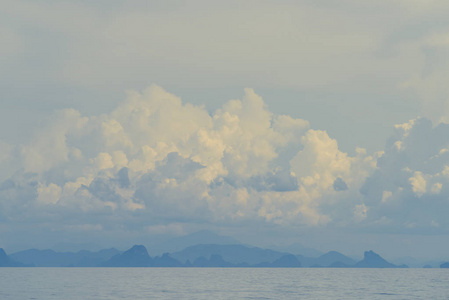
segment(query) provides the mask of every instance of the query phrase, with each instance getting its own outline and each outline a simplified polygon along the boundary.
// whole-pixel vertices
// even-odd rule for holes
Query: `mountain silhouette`
[[[297,259],[301,262],[302,266],[307,267],[339,267],[337,268],[346,267],[350,267],[355,265],[356,261],[336,251],[330,251],[320,256],[315,258],[311,257],[307,257],[300,255],[296,255]]]
[[[11,259],[6,253],[3,248],[0,248],[0,267],[20,267],[24,266],[24,265]]]
[[[372,251],[365,251],[364,254],[364,259],[358,262],[354,265],[354,267],[361,268],[396,268],[400,267],[390,263],[384,259],[379,255]]]
[[[246,265],[255,265],[261,263],[267,262],[271,263],[289,253],[280,252],[267,249],[263,249],[256,247],[249,247],[241,245],[227,245],[205,244],[201,244],[189,247],[188,247],[181,251],[172,253],[172,257],[184,263],[188,260],[192,263],[201,257],[208,259],[213,255],[220,255],[224,261],[237,265],[245,264]]]
[[[70,252],[57,252],[48,249],[44,250],[30,249],[7,255],[4,250],[0,248],[0,267],[28,266],[45,267],[166,267],[265,267],[269,268],[314,267],[343,268],[347,267],[364,268],[397,268],[408,267],[404,265],[396,265],[389,262],[373,251],[365,251],[363,260],[356,263],[350,258],[336,251],[330,251],[316,258],[282,252],[237,244],[229,245],[205,244],[198,244],[174,253],[166,253],[152,258],[144,245],[135,245],[126,251],[121,252],[113,248],[94,252],[83,250],[76,253]],[[440,265],[441,268],[449,268],[449,262]]]
[[[202,256],[198,258],[193,262],[192,266],[195,267],[231,267],[236,266],[224,260],[221,256],[217,254],[212,254],[209,259],[206,258]],[[188,263],[185,264],[188,265]]]
[[[102,266],[107,267],[150,267],[154,264],[153,260],[149,255],[146,248],[142,245],[134,245],[133,247],[121,254],[116,255],[109,260],[103,263]]]
[[[153,258],[153,266],[156,267],[182,267],[183,265],[182,263],[172,257],[171,256],[169,253],[164,253],[162,256]]]
[[[355,264],[356,262],[352,259],[336,251],[330,251],[326,253],[317,258],[317,264],[327,267],[334,266],[343,266],[341,265],[351,266]]]

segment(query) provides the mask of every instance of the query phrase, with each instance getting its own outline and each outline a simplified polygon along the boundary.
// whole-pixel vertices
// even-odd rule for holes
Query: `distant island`
[[[244,268],[248,267],[255,268],[298,268],[302,267],[317,268],[402,268],[407,266],[403,265],[399,266],[388,262],[379,255],[372,251],[366,251],[362,260],[358,262],[336,251],[331,251],[315,258],[267,249],[236,244],[230,245],[208,244],[198,244],[173,253],[165,253],[159,256],[151,257],[144,245],[135,245],[126,251],[121,252],[114,248],[93,252],[84,250],[76,252],[58,252],[51,250],[42,250],[32,249],[18,252],[7,255],[4,250],[0,248],[0,267],[201,267],[217,267],[224,268],[237,267]],[[440,266],[448,268],[449,264],[444,264]]]
[[[222,236],[210,231],[203,230],[197,232],[167,240],[163,243],[151,245],[149,249],[143,245],[135,245],[125,251],[121,251],[114,248],[102,249],[96,245],[67,243],[55,245],[54,250],[50,249],[41,250],[37,249],[30,249],[8,254],[0,247],[0,267],[163,267],[206,268],[210,267],[227,268],[363,268],[407,268],[403,260],[396,260],[400,263],[391,263],[373,251],[365,251],[362,259],[347,256],[337,251],[331,251],[323,253],[315,249],[304,247],[298,243],[288,246],[274,246],[269,249],[246,245],[230,237]],[[419,264],[411,260],[413,267],[433,268],[431,267],[449,268],[449,262],[441,261],[430,261]],[[90,248],[90,250],[80,250],[84,247]]]

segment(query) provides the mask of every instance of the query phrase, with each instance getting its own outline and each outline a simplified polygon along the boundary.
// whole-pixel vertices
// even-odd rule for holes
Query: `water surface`
[[[49,299],[175,299],[449,299],[449,269],[345,269],[297,268],[293,269],[275,268],[266,269],[256,268],[0,268],[0,300]]]

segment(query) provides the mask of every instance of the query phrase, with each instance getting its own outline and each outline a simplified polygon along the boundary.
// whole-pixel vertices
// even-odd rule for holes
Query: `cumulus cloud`
[[[414,174],[414,176],[409,178],[409,181],[412,187],[412,191],[419,197],[426,193],[427,188],[427,184],[426,180],[423,176],[421,172],[417,171]]]
[[[261,97],[251,89],[246,89],[243,98],[229,101],[211,115],[202,107],[182,103],[181,99],[154,85],[141,92],[129,92],[125,101],[109,114],[87,117],[72,109],[57,112],[52,120],[38,132],[33,140],[21,147],[21,167],[15,176],[3,182],[0,192],[3,214],[15,215],[21,202],[30,215],[37,215],[50,211],[63,215],[76,227],[76,218],[88,214],[97,214],[96,222],[106,222],[102,228],[107,229],[112,219],[122,221],[125,227],[145,226],[153,232],[184,222],[228,223],[254,221],[284,225],[320,226],[341,219],[341,215],[325,209],[327,205],[341,205],[349,216],[356,210],[359,216],[367,213],[356,196],[363,181],[376,168],[376,159],[359,148],[354,158],[339,150],[337,142],[324,131],[310,129],[307,121],[284,115],[276,115],[269,111]]]
[[[431,120],[424,118],[419,118],[396,126],[396,132],[387,142],[384,154],[378,160],[378,167],[372,175],[368,176],[361,190],[368,208],[366,222],[373,224],[379,224],[384,221],[388,220],[388,224],[397,228],[411,228],[411,223],[415,229],[434,231],[435,222],[439,224],[440,229],[448,225],[445,212],[449,206],[447,200],[449,196],[448,176],[449,154],[447,150],[449,143],[449,125],[442,123],[433,126]]]
[[[68,109],[56,114],[54,122],[48,125],[48,127],[42,130],[45,134],[36,136],[34,140],[29,145],[22,147],[22,153],[25,171],[28,172],[42,172],[48,170],[64,161],[68,161],[69,159],[70,150],[76,151],[76,148],[72,148],[68,145],[66,140],[69,134],[78,134],[78,130],[82,128],[87,119],[80,116],[80,113],[74,110]]]
[[[359,204],[361,205],[356,205],[354,209],[354,216],[356,220],[361,221],[365,219],[366,218],[368,209],[367,208],[364,204]]]
[[[449,125],[442,123],[435,126],[425,117],[394,126],[394,133],[387,141],[384,151],[370,154],[358,147],[353,156],[340,150],[337,142],[324,131],[312,129],[307,121],[270,112],[261,97],[248,88],[242,98],[228,101],[213,113],[208,113],[204,108],[187,103],[158,86],[153,85],[141,92],[129,92],[127,97],[112,113],[86,117],[72,109],[56,112],[54,118],[41,128],[29,143],[16,146],[3,144],[0,163],[15,161],[16,171],[0,184],[0,217],[14,222],[27,217],[51,226],[61,225],[58,230],[82,228],[113,232],[142,229],[146,232],[185,232],[184,226],[191,224],[228,225],[248,223],[288,227],[357,226],[396,230],[444,230],[449,225],[444,212],[449,206]]]
[[[53,183],[51,183],[47,186],[40,186],[36,189],[38,194],[36,201],[39,202],[46,204],[56,204],[59,200],[59,199],[61,195],[62,188],[57,185]]]

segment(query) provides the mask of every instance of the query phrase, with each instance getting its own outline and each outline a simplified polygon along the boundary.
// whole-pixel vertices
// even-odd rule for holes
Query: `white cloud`
[[[382,199],[381,202],[384,203],[388,202],[389,200],[392,196],[393,195],[391,191],[383,191],[382,195]]]
[[[361,149],[357,149],[357,156],[351,157],[338,149],[337,141],[329,137],[325,131],[309,130],[302,138],[303,150],[299,151],[295,157],[290,161],[291,169],[298,179],[298,183],[308,194],[313,199],[317,201],[321,201],[322,197],[330,194],[334,194],[340,190],[334,186],[339,183],[352,191],[357,191],[366,177],[373,171],[376,165],[374,158],[367,155],[365,151]]]
[[[94,159],[95,163],[96,166],[99,170],[112,168],[114,165],[112,161],[112,157],[107,153],[101,152],[103,153],[99,153],[97,157]]]
[[[41,203],[46,204],[55,204],[59,201],[61,194],[62,188],[53,183],[51,183],[47,186],[39,186],[37,189],[38,196],[36,200]]]
[[[337,140],[331,139],[324,131],[309,130],[302,139],[304,148],[291,160],[292,170],[305,186],[316,186],[320,189],[326,190],[330,188],[336,178],[340,177],[344,179],[348,177],[351,165],[351,159],[344,153],[338,150]]]
[[[442,188],[442,184],[440,183],[436,183],[432,185],[430,192],[433,194],[438,194],[440,193]]]
[[[416,171],[415,173],[414,171],[414,176],[409,178],[409,181],[412,186],[412,189],[415,194],[419,197],[421,197],[425,192],[426,194],[427,187],[427,183],[425,178],[424,178],[422,173],[418,171]]]
[[[449,154],[446,150],[449,144],[449,125],[442,123],[433,126],[431,121],[425,118],[418,118],[407,123],[396,126],[396,132],[387,142],[385,152],[378,160],[378,168],[372,175],[367,178],[361,190],[365,203],[370,210],[366,220],[376,226],[379,220],[385,218],[390,220],[389,226],[403,229],[412,228],[422,230],[433,230],[430,224],[437,222],[439,229],[446,228],[448,224],[444,212],[448,207],[446,199],[449,195],[449,191],[446,187],[449,182],[448,172]],[[396,146],[398,141],[402,144],[400,150]],[[433,205],[428,205],[430,200]]]
[[[46,171],[59,164],[68,161],[71,148],[66,142],[68,134],[78,135],[88,121],[88,117],[81,117],[79,112],[71,109],[67,109],[56,113],[55,118],[47,128],[42,131],[46,134],[36,136],[34,140],[29,144],[23,147],[21,152],[23,157],[23,164],[26,172],[41,172]]]
[[[276,115],[269,111],[261,97],[251,89],[246,89],[242,100],[230,100],[211,115],[202,107],[182,103],[181,99],[154,85],[140,93],[129,91],[127,99],[111,113],[87,118],[74,110],[60,111],[50,123],[38,131],[33,141],[22,148],[22,162],[26,172],[36,172],[36,183],[28,188],[36,194],[23,200],[32,203],[44,203],[69,213],[114,213],[126,218],[133,212],[150,219],[158,218],[163,223],[167,220],[189,220],[215,222],[259,221],[283,225],[322,226],[342,216],[322,211],[327,204],[338,205],[342,199],[355,197],[363,181],[375,168],[375,158],[367,155],[365,149],[356,149],[357,155],[352,157],[338,149],[337,142],[322,131],[310,129],[307,121],[284,115]],[[18,195],[9,193],[3,200],[13,203]],[[353,206],[352,200],[344,200],[345,209],[350,212]],[[149,223],[142,217],[134,222]]]
[[[354,209],[354,218],[358,221],[362,221],[362,220],[366,219],[367,215],[368,209],[365,205],[366,204],[359,204],[361,205],[356,205]]]
[[[359,222],[375,228],[397,228],[405,230],[430,226],[432,221],[437,222],[440,229],[449,226],[441,214],[445,207],[445,202],[435,201],[439,206],[427,206],[428,200],[442,199],[448,196],[449,152],[443,150],[449,147],[449,126],[442,123],[435,127],[428,119],[419,118],[395,127],[394,135],[388,140],[384,151],[369,155],[365,149],[357,148],[354,157],[340,150],[337,141],[321,130],[310,129],[308,121],[271,113],[261,98],[252,89],[247,89],[242,100],[230,100],[211,115],[204,108],[184,103],[177,97],[155,85],[141,92],[130,92],[127,99],[111,113],[87,118],[73,110],[62,111],[36,134],[32,142],[23,146],[21,155],[23,170],[1,184],[0,190],[2,213],[11,217],[26,214],[37,218],[47,210],[53,210],[66,217],[65,221],[75,226],[90,223],[83,219],[83,215],[95,215],[105,231],[115,226],[111,219],[120,220],[125,228],[143,227],[150,232],[178,232],[182,229],[164,227],[174,223],[234,224],[245,221],[286,227],[351,226]]]

